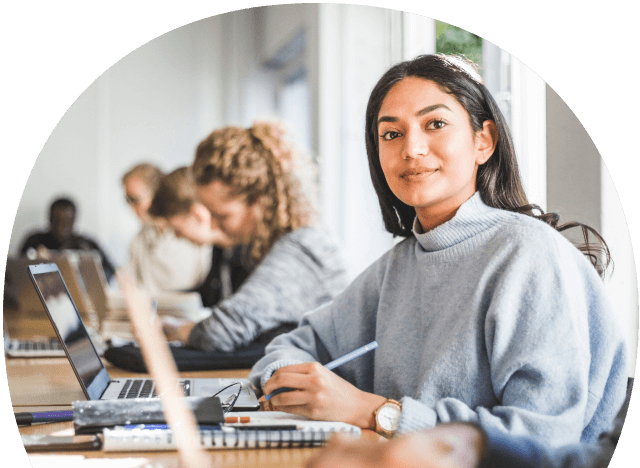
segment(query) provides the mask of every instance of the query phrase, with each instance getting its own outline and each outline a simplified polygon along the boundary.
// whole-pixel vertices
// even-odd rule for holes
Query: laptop
[[[77,378],[87,399],[92,400],[108,400],[124,398],[146,398],[156,396],[154,382],[150,379],[123,378],[112,380],[103,364],[89,335],[59,270],[55,262],[28,266],[29,274]],[[212,378],[189,378],[179,380],[185,396],[212,396],[228,385],[238,382],[242,382],[242,390],[233,409],[235,411],[250,411],[259,409],[258,399],[248,379]],[[221,392],[218,396],[223,402],[238,391],[236,385]]]
[[[109,309],[108,294],[108,285],[99,254],[94,251],[66,251],[70,261],[78,271],[78,279],[82,282],[85,293],[86,291],[85,301],[94,312],[100,326],[107,318]]]
[[[43,261],[31,260],[24,258],[8,258],[6,263],[5,278],[4,299],[3,308],[17,311],[22,316],[26,314],[43,312],[43,307],[30,281],[27,269],[27,265],[41,263]]]
[[[27,269],[29,265],[44,263],[42,259],[9,258],[6,265],[5,288],[5,303],[8,298],[17,304],[17,309],[22,313],[42,312],[42,304],[30,281]],[[90,320],[94,314],[93,308],[89,300],[76,264],[69,253],[51,251],[51,261],[56,263],[67,285],[71,295],[83,317]]]
[[[21,358],[28,357],[65,357],[64,349],[57,338],[45,339],[38,340],[34,339],[14,339],[10,338],[8,328],[6,321],[3,316],[3,335],[5,354],[10,357],[17,357]]]

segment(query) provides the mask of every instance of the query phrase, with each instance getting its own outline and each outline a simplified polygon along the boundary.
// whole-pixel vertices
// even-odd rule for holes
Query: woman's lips
[[[413,169],[407,170],[400,174],[401,178],[405,180],[412,180],[417,179],[431,175],[437,171],[437,169],[429,168],[417,168]]]

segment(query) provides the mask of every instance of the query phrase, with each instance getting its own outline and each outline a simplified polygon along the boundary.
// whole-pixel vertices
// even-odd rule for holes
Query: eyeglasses
[[[235,382],[223,388],[213,395],[211,396],[218,396],[222,392],[227,389],[233,386],[238,385],[239,387],[238,392],[231,395],[231,396],[221,403],[223,411],[225,414],[231,411],[235,405],[242,390],[243,386],[242,382]]]

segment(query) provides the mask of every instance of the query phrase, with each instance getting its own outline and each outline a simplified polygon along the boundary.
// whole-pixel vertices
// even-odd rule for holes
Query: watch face
[[[401,413],[399,408],[394,405],[388,405],[380,408],[377,415],[377,420],[378,424],[383,430],[391,432],[395,431],[398,427]]]

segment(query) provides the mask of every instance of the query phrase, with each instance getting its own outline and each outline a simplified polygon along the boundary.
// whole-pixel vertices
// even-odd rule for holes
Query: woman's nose
[[[428,142],[426,137],[423,133],[416,130],[406,132],[404,145],[403,152],[403,158],[406,159],[419,157],[424,156],[428,153]]]

